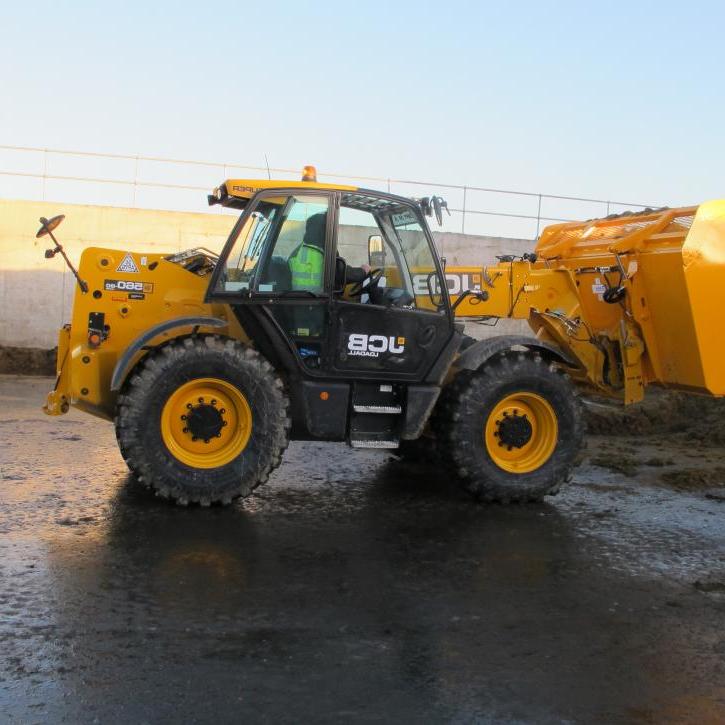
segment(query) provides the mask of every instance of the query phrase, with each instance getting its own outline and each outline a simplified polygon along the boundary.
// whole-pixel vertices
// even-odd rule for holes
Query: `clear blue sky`
[[[262,164],[265,151],[273,167],[311,164],[341,172],[426,179],[659,203],[693,202],[725,195],[725,5],[721,2],[333,2],[129,2],[4,2],[0,11],[0,143],[229,160]]]

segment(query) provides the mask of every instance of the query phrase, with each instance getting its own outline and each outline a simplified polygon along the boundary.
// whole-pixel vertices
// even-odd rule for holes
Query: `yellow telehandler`
[[[418,438],[432,446],[475,498],[505,502],[535,500],[557,492],[576,464],[585,429],[578,394],[590,392],[636,404],[650,383],[712,396],[725,396],[725,342],[720,332],[725,291],[725,200],[680,209],[657,209],[547,227],[530,255],[503,257],[493,266],[446,268],[436,251],[426,217],[440,214],[445,204],[439,197],[413,199],[351,186],[317,183],[314,169],[307,166],[302,182],[229,179],[209,196],[209,201],[241,212],[220,255],[201,248],[166,256],[91,247],[84,250],[76,274],[77,282],[71,323],[59,331],[56,383],[44,410],[51,415],[67,413],[69,405],[114,422],[120,451],[139,481],[178,503],[224,503],[251,493],[278,466],[289,439],[347,441],[352,447],[409,450]],[[527,320],[535,335],[501,335],[478,342],[464,334],[463,318]],[[66,254],[54,235],[61,216],[42,220],[38,236],[50,235],[55,246],[45,255]]]

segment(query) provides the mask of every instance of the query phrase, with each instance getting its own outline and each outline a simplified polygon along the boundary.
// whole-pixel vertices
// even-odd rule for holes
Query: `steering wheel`
[[[362,280],[356,283],[350,288],[349,295],[352,296],[357,296],[361,295],[363,291],[369,291],[376,286],[378,282],[384,274],[384,270],[381,268],[376,268],[370,270]],[[369,281],[368,287],[365,287],[365,281]]]

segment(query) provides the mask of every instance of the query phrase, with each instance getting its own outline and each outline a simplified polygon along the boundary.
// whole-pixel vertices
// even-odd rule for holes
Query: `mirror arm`
[[[68,258],[61,244],[57,240],[51,230],[46,227],[49,235],[56,246],[54,250],[47,250],[52,252],[51,257],[60,252],[64,260],[76,279],[81,290],[85,294],[89,290],[88,285],[80,276],[78,272]],[[48,252],[46,252],[46,256],[48,256]]]
[[[456,301],[452,304],[451,309],[453,312],[467,297],[471,296],[475,297],[479,302],[486,302],[489,298],[489,294],[487,291],[471,290],[466,290],[461,293]]]

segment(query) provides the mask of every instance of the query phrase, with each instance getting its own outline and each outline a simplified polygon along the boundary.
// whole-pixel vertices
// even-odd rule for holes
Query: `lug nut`
[[[211,401],[211,405],[214,406],[218,403],[217,402],[216,399],[212,399]]]
[[[192,442],[196,442],[197,441],[197,437],[196,436],[192,436]]]
[[[187,403],[186,406],[187,409],[191,410],[193,406],[192,405],[191,403]]]
[[[215,437],[220,438],[222,434],[220,433],[222,432],[220,432],[215,435],[217,436]]]
[[[198,401],[201,405],[204,401],[203,397],[199,397],[198,400]]]
[[[222,421],[222,426],[225,427],[228,425],[227,421]]]
[[[188,417],[184,414],[185,415],[181,415],[181,420],[186,420],[187,418]]]
[[[189,429],[186,427],[184,427],[182,431],[183,433],[187,433]]]
[[[221,408],[219,412],[221,413],[219,414],[223,414],[227,411],[223,408]]]

